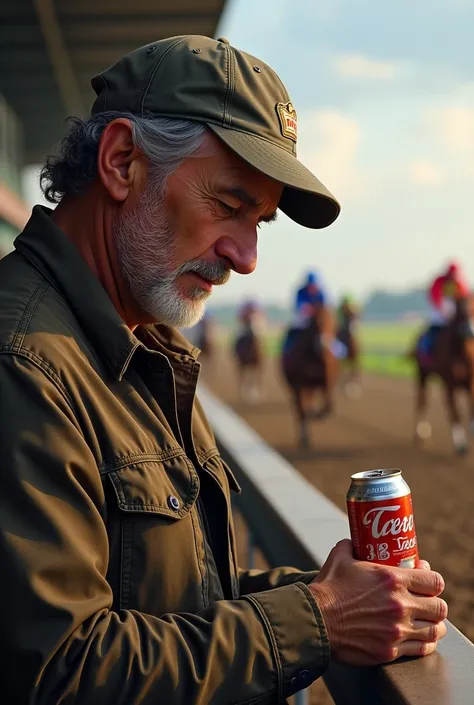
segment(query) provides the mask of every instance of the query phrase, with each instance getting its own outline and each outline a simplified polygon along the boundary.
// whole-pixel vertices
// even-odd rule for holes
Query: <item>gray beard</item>
[[[204,314],[209,293],[196,286],[184,297],[179,290],[178,277],[187,272],[194,272],[217,284],[224,284],[230,278],[230,270],[227,263],[222,260],[211,262],[200,260],[192,260],[175,269],[176,237],[167,220],[162,195],[162,189],[149,183],[133,211],[120,217],[114,226],[114,240],[122,275],[126,281],[135,300],[142,310],[156,323],[161,323],[178,328],[187,328],[196,325]]]

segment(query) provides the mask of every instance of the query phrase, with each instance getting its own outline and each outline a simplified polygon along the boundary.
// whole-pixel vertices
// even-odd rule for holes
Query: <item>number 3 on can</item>
[[[372,544],[368,544],[367,543],[366,548],[369,549],[369,554],[366,558],[367,561],[372,561],[374,560],[376,556],[375,552],[374,547]]]

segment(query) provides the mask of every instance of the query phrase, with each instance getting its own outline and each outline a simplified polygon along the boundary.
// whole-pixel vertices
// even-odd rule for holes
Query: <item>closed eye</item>
[[[227,214],[232,215],[236,215],[239,209],[240,208],[236,207],[238,208],[231,206],[223,201],[219,200],[217,201],[219,205]]]

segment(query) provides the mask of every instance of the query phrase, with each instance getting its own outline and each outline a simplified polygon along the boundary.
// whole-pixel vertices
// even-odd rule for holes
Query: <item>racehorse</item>
[[[418,338],[415,347],[410,356],[414,358],[416,363],[417,385],[415,428],[415,442],[422,443],[431,437],[431,426],[426,419],[426,391],[429,378],[436,375],[441,379],[449,413],[453,446],[458,454],[465,454],[468,449],[468,439],[460,417],[456,393],[458,389],[464,390],[469,394],[470,412],[470,431],[474,434],[474,339],[471,323],[474,311],[473,296],[455,299],[455,311],[450,321],[440,329],[434,342],[431,358],[427,359],[422,352],[422,342],[425,332]]]
[[[308,429],[309,419],[323,419],[333,411],[333,393],[339,367],[339,363],[333,350],[335,322],[332,311],[324,305],[315,304],[307,327],[300,329],[290,328],[286,335],[281,358],[283,375],[290,389],[299,425],[299,444],[303,449],[310,446]],[[321,391],[323,396],[323,406],[315,412],[313,404],[314,396],[316,390]]]
[[[348,375],[344,377],[343,381],[344,385],[344,390],[347,396],[353,399],[357,399],[361,396],[362,390],[360,379],[360,368],[359,364],[360,352],[359,346],[355,330],[357,318],[357,313],[349,303],[342,303],[339,310],[340,316],[336,337],[345,348],[346,352],[344,367],[348,369]]]
[[[243,326],[237,336],[234,343],[234,354],[236,358],[238,366],[239,384],[239,393],[242,401],[255,402],[261,398],[263,389],[263,373],[265,356],[260,327],[260,317],[257,311],[248,315]]]

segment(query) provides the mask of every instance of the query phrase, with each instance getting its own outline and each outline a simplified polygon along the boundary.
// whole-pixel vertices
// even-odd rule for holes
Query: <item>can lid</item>
[[[356,473],[351,476],[351,480],[358,481],[374,480],[378,479],[385,480],[390,479],[401,476],[402,472],[399,468],[382,468],[378,469],[373,469]]]

